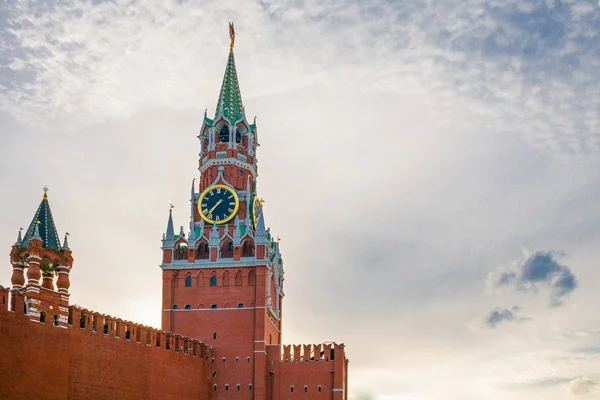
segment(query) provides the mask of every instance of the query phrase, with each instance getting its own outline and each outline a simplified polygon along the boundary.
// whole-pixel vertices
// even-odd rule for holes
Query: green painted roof
[[[42,248],[52,248],[59,251],[61,250],[61,246],[46,194],[44,196],[28,228],[22,242],[22,246],[27,246],[34,235],[36,225],[38,226],[38,231],[43,243]]]
[[[242,100],[235,63],[233,49],[231,47],[225,73],[220,93],[216,111],[216,116],[222,115],[232,123],[241,119],[244,112],[243,107]]]

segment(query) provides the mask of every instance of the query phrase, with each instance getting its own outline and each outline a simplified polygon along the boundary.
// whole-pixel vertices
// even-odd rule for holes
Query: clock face
[[[198,202],[198,207],[201,217],[207,222],[211,224],[223,224],[233,219],[239,208],[239,200],[235,191],[227,186],[223,185],[214,185],[207,188],[201,195]]]
[[[253,214],[252,212],[253,218],[254,228],[256,229],[260,213],[260,211],[262,207],[262,201],[256,196],[255,195],[253,202]]]

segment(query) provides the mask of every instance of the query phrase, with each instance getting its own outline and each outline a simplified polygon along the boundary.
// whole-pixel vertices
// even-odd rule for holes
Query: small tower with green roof
[[[19,294],[25,297],[25,312],[33,319],[45,323],[48,317],[48,323],[52,323],[56,326],[66,327],[68,317],[69,295],[68,290],[70,286],[69,274],[73,264],[72,252],[68,246],[67,233],[61,245],[60,241],[48,199],[47,189],[45,186],[43,197],[24,236],[20,230],[17,241],[12,247],[10,257],[13,270],[11,281],[12,285],[11,292],[13,297]]]

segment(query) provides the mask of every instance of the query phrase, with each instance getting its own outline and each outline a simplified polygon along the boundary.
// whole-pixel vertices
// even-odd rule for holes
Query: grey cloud
[[[487,327],[492,328],[496,328],[500,324],[504,322],[516,322],[514,323],[523,322],[529,320],[530,318],[518,315],[520,308],[516,306],[509,309],[499,307],[495,307],[488,311],[484,316],[484,323]]]
[[[525,292],[535,292],[540,285],[545,285],[550,287],[551,306],[555,307],[563,304],[564,297],[571,293],[577,288],[578,284],[577,279],[571,271],[569,267],[562,265],[557,261],[555,253],[542,251],[539,251],[532,255],[524,262],[515,264],[512,269],[497,271],[491,271],[488,275],[488,282],[493,287],[510,286],[517,290]]]

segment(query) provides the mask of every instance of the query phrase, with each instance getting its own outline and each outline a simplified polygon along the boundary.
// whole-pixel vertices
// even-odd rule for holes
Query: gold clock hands
[[[219,204],[223,202],[222,198],[221,200],[220,200],[210,209],[208,214],[212,214],[212,213],[216,208]]]

